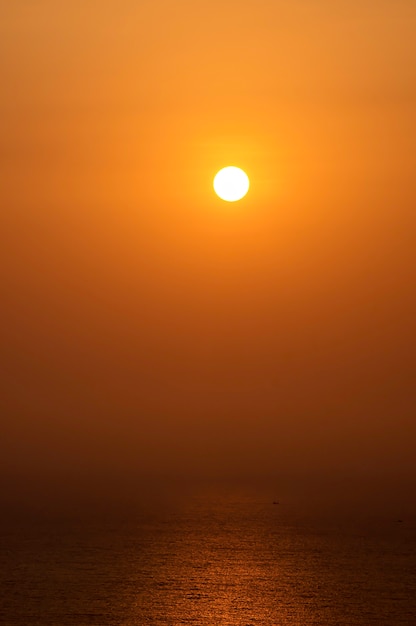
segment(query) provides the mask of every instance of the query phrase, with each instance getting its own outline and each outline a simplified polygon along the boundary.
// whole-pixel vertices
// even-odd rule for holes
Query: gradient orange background
[[[413,1],[248,0],[217,2],[151,0],[40,2],[0,2],[0,57],[1,61],[0,148],[2,331],[2,409],[1,462],[7,486],[28,478],[161,474],[267,475],[302,474],[415,477],[415,270],[416,10]],[[244,201],[231,205],[221,202],[211,190],[215,171],[230,163],[244,168],[251,178],[251,191]]]

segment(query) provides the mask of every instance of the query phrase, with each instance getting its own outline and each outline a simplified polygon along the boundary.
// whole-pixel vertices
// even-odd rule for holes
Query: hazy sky
[[[0,0],[0,186],[2,323],[0,456],[4,480],[38,476],[162,473],[264,474],[325,472],[416,475],[414,457],[415,427],[416,95],[416,6],[413,0],[213,0],[209,2],[190,0],[62,0]],[[211,190],[215,171],[230,163],[245,168],[251,179],[251,192],[241,203],[225,204]]]

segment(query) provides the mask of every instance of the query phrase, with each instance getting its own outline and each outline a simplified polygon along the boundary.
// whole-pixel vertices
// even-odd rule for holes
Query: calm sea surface
[[[362,515],[357,511],[348,516],[300,510],[283,502],[275,505],[270,498],[258,493],[208,490],[160,502],[156,499],[142,504],[138,510],[112,514],[20,517],[1,520],[0,601],[0,623],[5,626],[92,626],[192,625],[196,626],[359,625],[416,625],[416,523],[410,519],[401,521],[384,515]]]

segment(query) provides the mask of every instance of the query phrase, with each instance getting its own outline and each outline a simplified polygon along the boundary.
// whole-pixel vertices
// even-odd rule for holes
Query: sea
[[[0,625],[5,626],[319,626],[363,625],[416,626],[416,518],[398,519],[392,511],[373,512],[359,507],[314,506],[279,498],[279,494],[256,488],[204,485],[198,488],[142,494],[138,490],[134,504],[83,503],[66,510],[4,511],[0,521],[1,544],[0,563]]]

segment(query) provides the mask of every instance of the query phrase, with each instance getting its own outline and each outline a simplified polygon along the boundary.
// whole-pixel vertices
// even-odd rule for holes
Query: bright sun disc
[[[249,179],[245,172],[240,168],[232,166],[228,166],[220,170],[216,175],[213,182],[214,189],[217,195],[222,199],[229,202],[234,202],[240,200],[247,194],[249,187]]]

